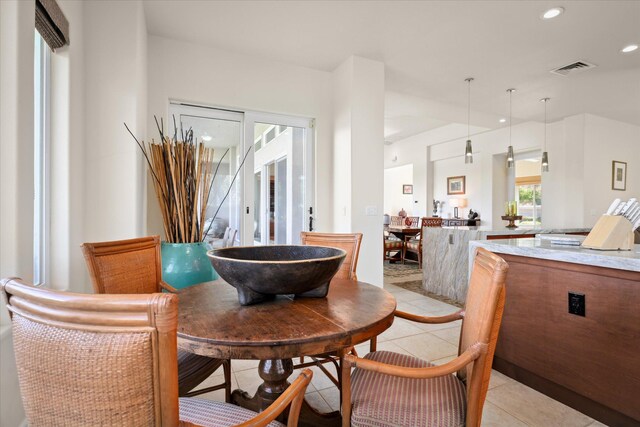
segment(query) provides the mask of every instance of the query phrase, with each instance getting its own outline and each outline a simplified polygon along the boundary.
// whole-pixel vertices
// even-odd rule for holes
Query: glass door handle
[[[313,215],[313,207],[309,207],[309,215],[310,213],[309,220],[309,230],[310,232],[313,231],[313,221],[314,219],[312,215]]]

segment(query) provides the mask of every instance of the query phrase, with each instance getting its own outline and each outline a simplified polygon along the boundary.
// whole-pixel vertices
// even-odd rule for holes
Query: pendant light
[[[471,77],[464,79],[468,84],[468,138],[466,142],[465,153],[465,164],[472,164],[473,160],[472,143],[470,139],[470,110],[471,112],[470,105],[470,92],[471,82],[475,79]]]
[[[506,90],[509,94],[509,144],[507,152],[507,168],[513,168],[515,164],[513,147],[512,144],[512,94],[517,89],[511,88]]]
[[[549,172],[549,167],[548,152],[546,151],[547,133],[547,103],[551,99],[547,97],[548,98],[543,98],[539,100],[545,104],[544,115],[544,133],[543,150],[541,166],[542,172]]]

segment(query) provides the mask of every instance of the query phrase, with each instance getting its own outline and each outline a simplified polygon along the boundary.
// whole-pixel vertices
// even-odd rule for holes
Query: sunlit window
[[[50,58],[51,50],[36,30],[34,49],[34,283],[40,285],[46,283],[48,267],[49,227],[49,178],[50,174],[49,149],[49,105],[50,83]]]

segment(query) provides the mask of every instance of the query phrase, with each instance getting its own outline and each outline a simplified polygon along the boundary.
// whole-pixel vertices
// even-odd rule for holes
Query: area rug
[[[395,278],[414,274],[421,273],[417,263],[409,263],[403,264],[399,262],[393,263],[393,264],[385,260],[384,265],[384,276],[390,278]]]

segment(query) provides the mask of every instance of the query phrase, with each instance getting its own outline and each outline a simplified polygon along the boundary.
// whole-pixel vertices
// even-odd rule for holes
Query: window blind
[[[530,176],[516,177],[515,182],[516,185],[532,185],[541,184],[541,178],[540,174],[535,176]]]
[[[35,26],[38,31],[49,47],[53,50],[64,46],[69,43],[69,24],[62,11],[55,0],[36,0],[35,21]]]

